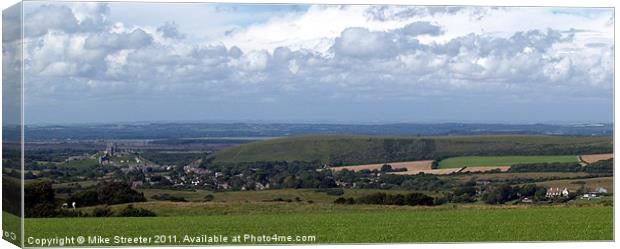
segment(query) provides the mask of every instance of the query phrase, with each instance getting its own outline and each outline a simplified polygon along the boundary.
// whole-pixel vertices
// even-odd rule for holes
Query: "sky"
[[[144,121],[249,121],[346,123],[367,122],[377,123],[410,122],[554,123],[613,122],[613,74],[614,24],[613,9],[596,8],[422,6],[356,5],[255,5],[190,3],[77,3],[24,2],[25,123],[98,123]]]

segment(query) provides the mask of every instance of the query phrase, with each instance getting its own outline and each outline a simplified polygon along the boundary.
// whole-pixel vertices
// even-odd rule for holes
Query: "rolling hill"
[[[352,135],[308,135],[273,139],[245,144],[223,150],[215,154],[214,162],[292,161],[313,161],[317,160],[330,165],[347,165],[390,162],[437,159],[458,156],[519,155],[572,155],[602,153],[610,153],[613,149],[611,137],[540,136],[534,135],[484,136],[409,137],[370,136]]]

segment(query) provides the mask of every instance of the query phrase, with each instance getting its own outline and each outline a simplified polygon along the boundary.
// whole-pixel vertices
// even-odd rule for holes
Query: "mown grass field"
[[[81,236],[99,235],[112,237],[117,235],[134,236],[176,235],[178,242],[168,244],[188,244],[181,241],[184,235],[196,236],[200,234],[233,236],[246,234],[267,235],[316,236],[316,241],[311,243],[380,243],[403,242],[466,242],[489,241],[542,241],[613,240],[613,207],[541,207],[519,208],[389,208],[381,209],[379,205],[376,210],[351,212],[338,211],[332,212],[312,212],[240,214],[205,216],[190,216],[135,218],[62,218],[26,219],[26,237]]]
[[[465,156],[448,158],[440,161],[439,164],[439,168],[459,168],[469,166],[510,166],[516,164],[539,163],[567,163],[578,162],[578,156],[574,155],[562,155],[560,156]]]

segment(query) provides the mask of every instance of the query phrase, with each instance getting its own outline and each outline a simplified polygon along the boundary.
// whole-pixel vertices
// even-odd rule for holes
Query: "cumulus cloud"
[[[38,36],[46,34],[49,30],[59,30],[68,33],[73,33],[79,31],[79,24],[70,7],[55,5],[43,5],[34,11],[24,16],[24,24],[25,36]]]
[[[186,35],[182,33],[178,30],[178,25],[174,22],[166,22],[165,24],[157,28],[157,31],[162,33],[163,36],[167,38],[178,39],[184,39]]]
[[[372,19],[382,21],[394,20],[407,19],[412,17],[421,16],[425,17],[430,16],[445,14],[454,14],[458,12],[467,9],[459,6],[399,6],[379,5],[376,6],[370,6],[364,13]],[[470,9],[474,9],[476,7],[469,7]],[[477,8],[475,12],[480,12]]]
[[[39,6],[27,14],[33,21],[53,17],[55,21],[30,28],[28,45],[25,49],[25,64],[32,87],[28,92],[42,99],[77,94],[97,98],[108,92],[121,99],[123,95],[176,96],[198,96],[206,101],[224,101],[228,99],[274,103],[282,99],[328,102],[337,99],[346,99],[351,102],[408,101],[418,98],[449,99],[464,95],[473,96],[488,94],[510,98],[514,95],[533,96],[546,92],[556,96],[584,96],[607,99],[613,83],[613,33],[607,23],[608,16],[582,18],[570,16],[578,25],[569,28],[563,23],[529,28],[511,27],[501,32],[494,31],[497,20],[483,21],[500,13],[510,17],[509,10],[492,8],[434,7],[417,8],[381,6],[350,6],[339,8],[331,6],[313,6],[307,10],[274,17],[265,22],[236,28],[234,33],[201,37],[180,32],[181,26],[175,22],[158,21],[148,25],[114,22],[108,15],[115,10],[107,5],[70,5],[56,4]],[[479,31],[467,28],[455,31],[455,20],[471,20],[491,30]],[[347,20],[342,23],[329,19],[333,26],[326,25],[323,19],[345,16]],[[536,15],[542,15],[539,9],[534,9]],[[520,13],[528,13],[522,9],[516,9]]]
[[[427,21],[418,21],[409,24],[402,28],[402,32],[407,35],[412,36],[424,35],[437,36],[442,34],[443,33],[440,26],[434,25]]]
[[[101,33],[88,37],[85,42],[84,48],[89,49],[95,49],[102,48],[115,50],[126,49],[132,49],[144,47],[150,44],[153,40],[152,36],[148,34],[142,29],[136,29],[131,32],[125,33]]]
[[[99,31],[103,30],[108,23],[106,17],[109,11],[108,5],[104,3],[87,3],[83,4],[79,3],[73,8],[63,5],[49,4],[43,5],[24,15],[24,37],[35,37],[43,35],[51,31],[58,31],[66,33],[89,32]]]
[[[391,39],[386,32],[372,32],[364,28],[355,27],[357,28],[349,28],[344,30],[340,36],[336,38],[333,47],[334,51],[337,55],[359,57],[383,57],[391,55],[390,50],[393,48]]]

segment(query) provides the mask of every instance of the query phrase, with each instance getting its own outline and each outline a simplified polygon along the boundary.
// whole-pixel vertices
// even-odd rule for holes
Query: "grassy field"
[[[21,222],[19,217],[9,213],[3,211],[2,214],[2,230],[3,234],[7,232],[9,236],[3,236],[3,240],[4,239],[16,245],[21,246],[20,244],[21,234]]]
[[[215,154],[215,162],[291,161],[311,161],[318,160],[324,163],[350,165],[408,161],[435,159],[439,157],[451,157],[465,155],[479,156],[500,155],[569,155],[601,153],[608,153],[612,151],[612,141],[610,137],[580,137],[558,136],[530,136],[526,135],[512,136],[455,136],[433,137],[396,137],[374,136],[334,135],[309,135],[274,139],[244,144],[223,150]]]
[[[578,157],[574,155],[564,155],[560,156],[466,156],[449,158],[439,161],[439,168],[459,168],[467,166],[510,166],[516,164],[539,163],[565,163],[578,162]]]
[[[231,236],[250,234],[254,235],[315,236],[316,240],[308,243],[377,243],[400,242],[465,242],[488,241],[554,241],[577,240],[613,240],[613,207],[531,207],[529,208],[443,208],[437,209],[385,208],[369,211],[347,212],[343,211],[327,212],[236,214],[208,216],[195,216],[128,218],[66,218],[26,219],[26,237],[83,236],[99,235],[109,237],[120,235],[131,236],[177,235],[177,242],[165,244],[192,244],[183,241],[184,235],[197,236],[202,234]],[[257,242],[243,240],[239,243],[257,244]],[[287,243],[305,243],[300,241]]]
[[[310,201],[314,203],[332,203],[336,198],[341,197],[347,198],[351,197],[355,198],[364,195],[380,192],[387,192],[395,194],[401,193],[402,195],[411,191],[401,190],[362,189],[343,189],[344,194],[340,196],[329,195],[323,192],[318,192],[314,189],[278,189],[259,191],[235,191],[217,192],[202,190],[189,191],[185,190],[144,189],[139,189],[149,200],[153,200],[152,196],[158,194],[168,194],[177,197],[182,197],[189,201],[203,202],[206,195],[211,195],[214,197],[213,202],[235,203],[256,202],[266,202],[271,201],[276,198],[280,198],[284,200],[291,200],[297,202],[306,202]],[[423,192],[432,196],[438,193],[430,192]]]
[[[88,158],[86,159],[76,160],[64,162],[59,164],[59,167],[63,167],[79,169],[85,169],[89,167],[99,165],[98,160],[96,159]]]

